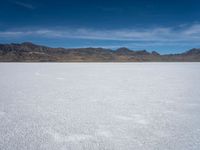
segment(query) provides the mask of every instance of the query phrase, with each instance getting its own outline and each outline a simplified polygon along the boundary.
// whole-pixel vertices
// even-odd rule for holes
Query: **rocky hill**
[[[13,43],[11,44],[0,44],[0,62],[200,62],[200,49],[192,49],[183,53],[177,54],[160,55],[157,51],[150,52],[144,50],[136,51],[123,47],[116,50],[107,49],[101,48],[75,48],[71,49],[59,48],[52,48],[44,46],[34,44],[29,42],[18,44]]]

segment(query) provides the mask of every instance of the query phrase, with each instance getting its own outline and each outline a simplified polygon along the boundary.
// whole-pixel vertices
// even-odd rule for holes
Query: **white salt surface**
[[[200,150],[200,63],[59,63],[0,63],[0,150]]]

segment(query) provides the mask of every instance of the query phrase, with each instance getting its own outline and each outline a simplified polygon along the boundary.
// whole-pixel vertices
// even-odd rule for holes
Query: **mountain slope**
[[[34,44],[29,42],[18,44],[13,43],[11,44],[0,44],[0,61],[3,62],[160,62],[183,61],[187,61],[191,62],[196,61],[200,62],[200,49],[192,49],[183,53],[179,54],[175,54],[161,55],[155,51],[151,52],[151,53],[145,50],[138,51],[134,51],[124,47],[118,49],[114,51],[115,50],[100,48],[76,48],[72,49],[56,48],[52,48],[44,46]]]

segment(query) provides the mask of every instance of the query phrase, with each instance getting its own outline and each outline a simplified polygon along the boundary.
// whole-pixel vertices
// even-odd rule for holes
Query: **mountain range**
[[[185,52],[177,54],[166,54],[162,55],[155,51],[149,52],[145,50],[138,50],[138,51],[127,49],[129,48],[124,47],[114,50],[102,48],[53,48],[45,46],[37,45],[30,42],[26,42],[19,44],[14,43],[8,44],[0,44],[0,62],[200,62],[200,48],[194,48]]]

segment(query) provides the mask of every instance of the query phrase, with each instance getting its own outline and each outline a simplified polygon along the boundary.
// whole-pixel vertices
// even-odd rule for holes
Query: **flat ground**
[[[0,63],[0,149],[3,150],[200,150],[200,63],[65,63],[61,64],[53,63]]]

